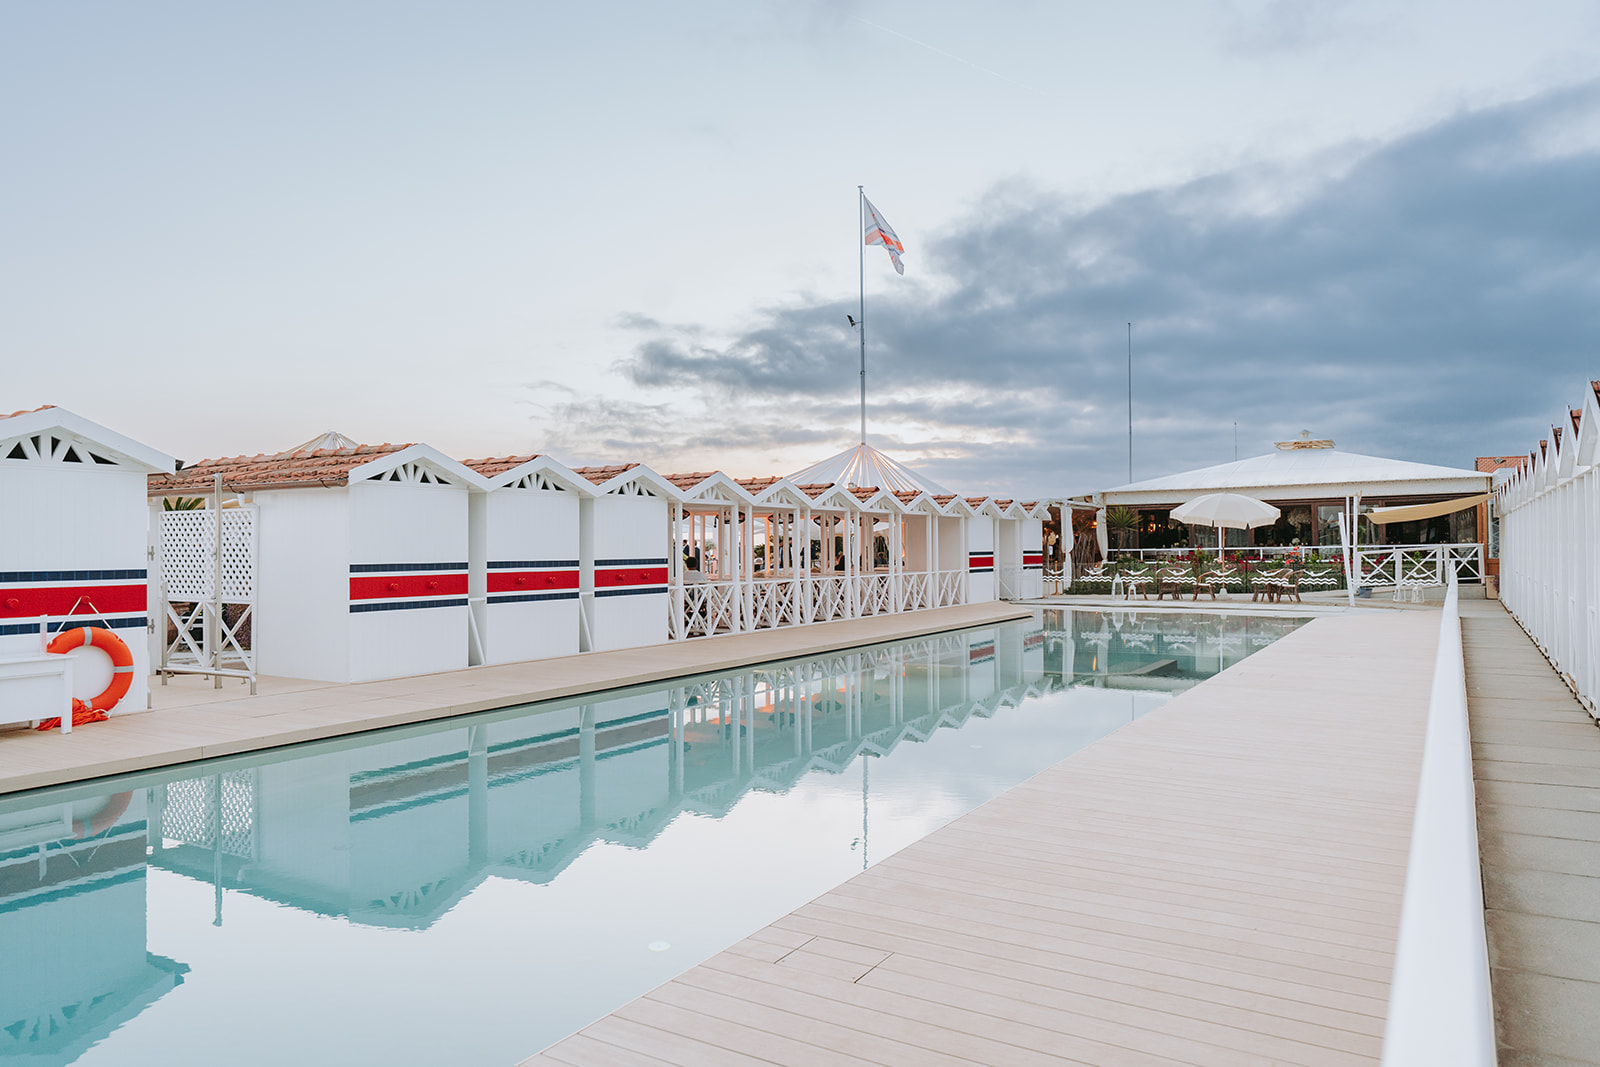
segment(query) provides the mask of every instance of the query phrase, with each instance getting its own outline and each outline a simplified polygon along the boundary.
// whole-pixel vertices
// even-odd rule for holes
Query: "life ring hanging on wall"
[[[128,646],[110,630],[99,627],[77,627],[60,632],[48,645],[47,653],[64,654],[76,648],[94,646],[109,654],[114,668],[113,678],[103,691],[87,701],[73,699],[74,725],[78,725],[78,717],[81,712],[96,716],[86,721],[98,721],[126,695],[133,681],[134,661]]]

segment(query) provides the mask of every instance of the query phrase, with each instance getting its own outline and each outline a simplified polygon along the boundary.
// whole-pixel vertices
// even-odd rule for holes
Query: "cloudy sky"
[[[1248,456],[1304,428],[1354,451],[1456,465],[1530,447],[1600,365],[1600,4],[1230,0],[1147,3],[712,2],[693,4],[316,2],[261,5],[80,3],[0,6],[0,407],[60,403],[183,458],[280,450],[332,427],[364,441],[426,440],[460,456],[543,450],[575,463],[637,458],[659,468],[782,474],[854,443],[859,183],[907,244],[905,277],[869,248],[866,281],[872,440],[952,487],[1033,494],[1101,488],[1127,480],[1127,326],[1132,325],[1135,477],[1228,460]]]

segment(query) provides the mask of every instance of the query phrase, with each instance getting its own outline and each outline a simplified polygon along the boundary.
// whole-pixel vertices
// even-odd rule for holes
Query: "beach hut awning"
[[[1379,524],[1427,519],[1455,513],[1478,505],[1487,501],[1488,494],[1479,494],[1471,496],[1425,504],[1377,508],[1365,513],[1367,518]]]

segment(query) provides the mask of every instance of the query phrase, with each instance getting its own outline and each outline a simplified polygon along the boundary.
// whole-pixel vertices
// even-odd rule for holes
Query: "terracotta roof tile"
[[[511,470],[540,457],[541,453],[527,455],[462,460],[463,464],[487,478],[491,478]]]
[[[600,485],[619,475],[640,466],[637,462],[623,464],[596,466],[574,468],[574,472],[584,477],[593,484]]]
[[[757,495],[767,489],[780,480],[779,476],[768,476],[740,479],[735,479],[736,483],[753,495]]]
[[[184,467],[172,474],[149,475],[148,488],[152,495],[207,491],[212,487],[214,475],[222,474],[225,488],[236,492],[278,488],[346,485],[351,469],[411,446],[407,444],[383,444],[345,448],[209,459]]]
[[[1518,455],[1516,456],[1498,456],[1476,457],[1475,468],[1478,472],[1490,473],[1497,470],[1508,468],[1518,468],[1528,461],[1526,456]]]
[[[13,412],[9,414],[0,414],[0,420],[11,418],[54,408],[55,405],[46,404],[34,409],[24,409]]]
[[[679,489],[687,490],[714,476],[717,472],[709,471],[707,472],[698,472],[678,473],[663,475],[664,479]]]
[[[957,494],[934,495],[932,498],[941,508],[946,507],[953,501],[957,499]]]

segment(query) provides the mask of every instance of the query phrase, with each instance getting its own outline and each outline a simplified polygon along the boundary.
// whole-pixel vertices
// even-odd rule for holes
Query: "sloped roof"
[[[212,489],[214,476],[221,473],[226,487],[234,492],[305,486],[340,486],[348,484],[349,471],[364,464],[412,446],[386,443],[379,445],[361,445],[350,448],[284,452],[203,460],[170,474],[152,475],[148,481],[151,494],[182,492],[204,492]]]
[[[1109,503],[1112,495],[1234,490],[1267,490],[1306,486],[1375,486],[1404,483],[1455,483],[1455,488],[1484,490],[1489,478],[1480,472],[1323,449],[1283,449],[1260,456],[1122,485],[1105,491]]]
[[[582,467],[573,468],[574,473],[581,475],[595,485],[602,485],[618,475],[637,468],[640,464],[636,462],[622,464]]]
[[[174,470],[176,459],[66,409],[51,405],[43,405],[37,408],[20,410],[0,416],[0,439],[13,439],[62,430],[101,452],[121,457],[145,468],[146,473]]]
[[[907,490],[925,490],[931,493],[945,493],[942,487],[869,445],[863,443],[821,461],[790,476],[790,480],[799,484],[838,484],[846,488],[871,487],[895,492]]]
[[[492,457],[477,459],[467,459],[460,462],[487,478],[492,478],[539,458],[542,454],[530,454],[518,456]]]

